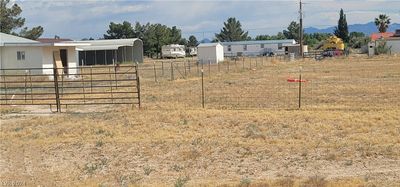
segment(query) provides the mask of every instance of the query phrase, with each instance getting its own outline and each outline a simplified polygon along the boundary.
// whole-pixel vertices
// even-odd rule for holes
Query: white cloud
[[[273,34],[286,28],[290,21],[297,20],[298,0],[288,0],[280,1],[276,0],[242,1],[214,1],[208,0],[196,1],[192,0],[182,1],[139,1],[115,0],[16,0],[16,3],[20,4],[23,9],[23,16],[26,20],[28,26],[42,25],[45,29],[45,36],[58,35],[78,39],[91,36],[98,37],[104,34],[110,21],[119,22],[126,20],[132,22],[138,21],[142,23],[152,22],[165,24],[171,26],[175,25],[182,29],[185,36],[194,34],[201,38],[203,34],[207,37],[213,37],[214,33],[220,30],[224,21],[229,17],[235,17],[240,20],[244,28],[249,30],[252,35],[259,34]],[[326,27],[336,25],[340,8],[345,10],[349,24],[370,22],[380,13],[388,14],[394,22],[400,22],[400,1],[392,0],[366,0],[303,0],[306,4],[304,5],[305,17],[305,26]]]

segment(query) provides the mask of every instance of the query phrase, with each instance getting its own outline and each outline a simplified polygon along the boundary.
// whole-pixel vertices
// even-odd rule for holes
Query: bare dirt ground
[[[323,97],[328,99],[320,101],[319,96],[299,111],[293,108],[273,108],[238,110],[231,108],[224,110],[212,105],[207,109],[202,109],[191,97],[190,85],[198,84],[199,78],[153,83],[150,77],[142,83],[144,100],[142,109],[133,109],[129,106],[105,106],[70,108],[67,113],[53,114],[46,108],[1,106],[0,178],[3,185],[12,182],[19,182],[27,186],[400,186],[400,112],[398,92],[400,83],[395,81],[386,82],[380,89],[373,88],[360,90],[364,86],[357,83],[348,82],[346,86],[314,88],[313,97],[320,91],[328,94]],[[379,72],[390,72],[393,79],[399,77],[398,57],[365,62],[358,60],[345,65],[339,60],[333,60],[326,63],[313,63],[304,67],[324,68],[325,76],[335,76],[327,73],[336,70],[345,72],[346,67],[360,67],[367,66]],[[259,85],[270,86],[261,82],[266,73],[271,73],[271,69],[265,70],[261,69],[249,72],[237,72],[233,74],[220,74],[206,81],[216,88],[224,88],[226,82],[216,80],[227,79],[245,82],[250,79]],[[372,93],[376,101],[363,102],[354,98]],[[298,64],[278,64],[273,65],[285,69],[297,68]],[[361,71],[351,74],[362,78],[371,71]],[[338,89],[340,93],[346,93],[347,98],[327,90]],[[242,90],[236,94],[245,95],[246,91]],[[314,79],[322,75],[313,73]]]

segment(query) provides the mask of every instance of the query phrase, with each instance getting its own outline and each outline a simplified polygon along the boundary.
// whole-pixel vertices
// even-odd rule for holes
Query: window
[[[25,51],[17,51],[17,60],[20,61],[25,60]]]
[[[228,51],[231,51],[231,45],[228,45]]]
[[[281,43],[278,44],[278,49],[282,49],[283,44]]]
[[[244,45],[243,48],[244,51],[247,51],[247,45]]]
[[[260,48],[264,48],[264,44],[262,44],[261,43]]]

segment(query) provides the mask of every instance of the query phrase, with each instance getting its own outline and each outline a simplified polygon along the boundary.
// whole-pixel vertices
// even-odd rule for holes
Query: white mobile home
[[[224,48],[224,52],[225,56],[229,57],[242,56],[263,56],[273,54],[280,54],[285,52],[284,50],[284,46],[287,45],[292,45],[296,44],[295,40],[262,40],[258,41],[245,41],[227,42],[223,42],[222,44]]]
[[[176,58],[180,57],[181,58],[186,56],[185,47],[184,45],[172,44],[170,45],[166,45],[162,46],[162,51],[161,49],[162,54],[162,58]]]
[[[202,43],[204,44],[200,44],[197,48],[197,53],[198,59],[200,63],[218,63],[224,61],[224,47],[219,43]]]
[[[76,70],[77,64],[75,53],[75,47],[84,44],[62,43],[64,42],[56,43],[43,43],[7,34],[0,33],[0,69],[18,69],[41,68],[53,68],[53,51],[59,51],[62,62],[64,69],[64,73],[69,75],[76,74]],[[50,69],[36,69],[31,71],[31,73],[36,73],[51,74],[53,71]]]

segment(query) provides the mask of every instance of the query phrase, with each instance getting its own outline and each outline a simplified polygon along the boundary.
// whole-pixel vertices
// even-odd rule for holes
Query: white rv
[[[170,45],[166,45],[162,46],[162,51],[161,49],[162,54],[162,58],[175,58],[182,57],[182,58],[186,56],[185,50],[185,46],[184,45],[172,44]]]
[[[197,47],[189,47],[189,55],[192,56],[197,56]]]

